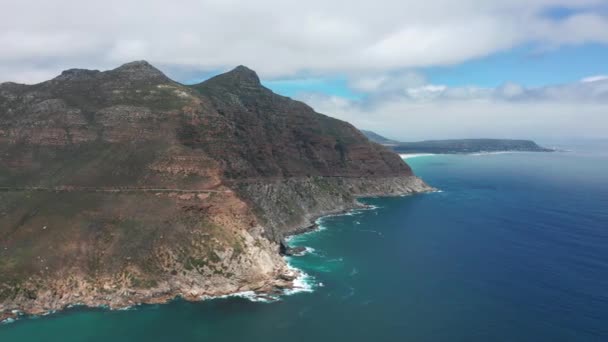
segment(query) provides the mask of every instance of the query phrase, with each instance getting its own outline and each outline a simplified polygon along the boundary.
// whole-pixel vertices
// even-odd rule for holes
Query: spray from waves
[[[288,268],[293,271],[299,273],[299,276],[294,280],[293,284],[293,288],[284,290],[284,295],[291,295],[299,293],[308,292],[308,293],[313,292],[315,288],[324,286],[323,284],[316,281],[314,277],[308,274],[302,270],[297,268],[293,266],[288,263]],[[289,263],[290,258],[287,258]]]

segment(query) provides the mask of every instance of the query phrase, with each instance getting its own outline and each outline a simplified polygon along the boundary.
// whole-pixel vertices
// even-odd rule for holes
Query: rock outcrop
[[[30,314],[61,309],[71,304],[125,306],[141,302],[163,302],[178,295],[191,300],[243,291],[272,292],[289,286],[295,275],[279,254],[282,239],[309,226],[317,216],[358,207],[357,196],[398,195],[430,190],[396,154],[369,140],[352,125],[315,112],[309,106],[274,93],[262,86],[256,73],[243,66],[190,87],[174,82],[148,63],[140,60],[106,72],[71,68],[52,80],[33,85],[0,83],[0,316],[17,309]]]

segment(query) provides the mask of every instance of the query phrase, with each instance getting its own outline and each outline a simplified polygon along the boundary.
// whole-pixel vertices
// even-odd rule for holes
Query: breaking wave
[[[418,157],[433,156],[437,154],[427,153],[415,153],[413,154],[399,154],[399,156],[403,159],[409,159]]]

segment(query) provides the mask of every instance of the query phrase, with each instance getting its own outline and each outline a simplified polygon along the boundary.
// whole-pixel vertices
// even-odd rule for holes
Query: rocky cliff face
[[[16,309],[32,313],[60,309],[70,304],[123,306],[138,302],[162,301],[180,295],[192,299],[247,290],[272,291],[288,286],[294,276],[278,253],[281,238],[306,226],[318,215],[354,207],[358,196],[412,193],[430,190],[397,155],[368,140],[350,124],[319,114],[304,104],[275,94],[261,85],[256,73],[242,66],[197,85],[187,86],[174,82],[147,62],[133,62],[110,71],[68,70],[52,80],[34,85],[0,84],[0,274],[0,313]]]

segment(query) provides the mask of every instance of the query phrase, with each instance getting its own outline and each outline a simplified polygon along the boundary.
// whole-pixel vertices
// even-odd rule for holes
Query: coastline
[[[100,303],[96,305],[81,303],[69,303],[58,309],[34,311],[28,312],[20,310],[15,310],[0,313],[0,324],[9,324],[22,319],[35,318],[47,316],[76,307],[93,310],[98,309],[113,311],[129,310],[142,305],[166,304],[176,300],[184,300],[190,302],[200,302],[209,300],[233,297],[241,297],[254,301],[259,298],[280,296],[285,291],[291,291],[295,289],[295,284],[300,276],[299,270],[290,266],[286,263],[287,265],[286,270],[288,271],[268,280],[261,285],[244,288],[234,292],[229,292],[205,293],[194,296],[178,292],[150,297],[140,301],[130,301],[121,305],[111,305]]]
[[[434,153],[400,153],[399,156],[403,159],[408,159],[420,157],[431,156],[438,155]]]
[[[207,300],[235,297],[239,297],[254,301],[269,302],[277,300],[282,296],[286,296],[302,292],[312,292],[312,287],[306,281],[310,276],[303,271],[289,264],[288,256],[282,256],[286,266],[284,270],[276,270],[272,277],[260,283],[251,284],[230,292],[217,292],[199,293],[192,295],[178,291],[166,293],[160,292],[149,297],[138,300],[127,299],[123,302],[108,304],[102,301],[87,303],[68,303],[56,309],[48,310],[32,310],[28,311],[14,310],[7,312],[0,312],[0,324],[9,324],[21,319],[33,318],[50,315],[57,312],[61,312],[74,307],[81,307],[91,309],[125,310],[142,305],[165,304],[178,299],[194,302],[200,302]],[[437,191],[437,189],[425,185],[425,187],[402,192],[361,194],[354,196],[357,200],[348,206],[320,212],[304,218],[307,224],[293,230],[286,235],[285,239],[295,236],[313,232],[318,229],[321,220],[325,217],[347,215],[352,211],[376,209],[375,207],[359,202],[357,199],[371,197],[391,197],[406,196]]]
[[[491,151],[482,151],[460,152],[448,152],[426,153],[422,152],[404,153],[397,153],[403,159],[410,159],[420,157],[432,156],[445,155],[456,155],[479,156],[491,155],[508,154],[524,153],[557,152],[568,152],[564,150],[550,149],[545,150],[513,150]]]

